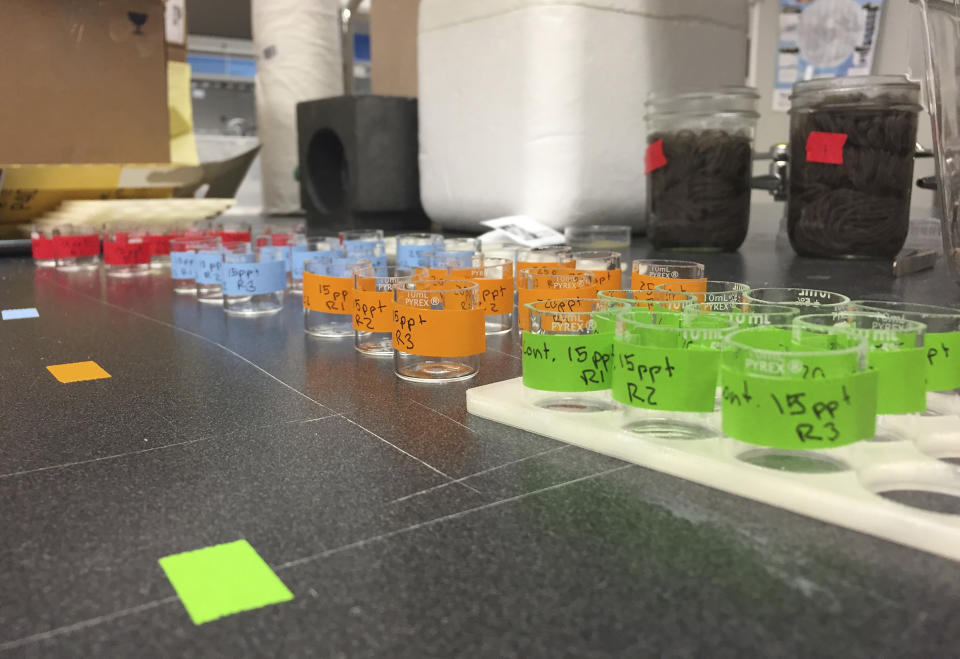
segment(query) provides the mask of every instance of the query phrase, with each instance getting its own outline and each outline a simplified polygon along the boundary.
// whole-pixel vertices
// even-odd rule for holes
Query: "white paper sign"
[[[564,235],[550,227],[529,217],[519,215],[511,216],[484,221],[480,223],[498,231],[511,240],[527,247],[538,247],[565,243]]]
[[[165,8],[165,38],[167,42],[182,45],[186,45],[185,16],[185,0],[167,0]]]

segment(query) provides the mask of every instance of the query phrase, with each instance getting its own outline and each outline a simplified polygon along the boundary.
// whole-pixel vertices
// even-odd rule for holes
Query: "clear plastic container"
[[[900,76],[862,76],[816,79],[795,83],[791,97],[789,198],[787,204],[787,225],[789,240],[794,250],[801,256],[845,258],[892,258],[901,250],[907,237],[918,121],[920,85]]]
[[[759,115],[756,110],[759,97],[755,89],[744,87],[725,87],[717,90],[676,94],[651,94],[647,102],[647,148],[645,156],[648,208],[647,234],[654,246],[661,249],[699,249],[715,251],[732,251],[738,249],[745,239],[749,221],[754,136]]]
[[[576,248],[599,250],[611,249],[615,250],[628,248],[631,244],[631,227],[626,225],[586,225],[584,226],[569,226],[564,229],[564,235],[567,243]]]

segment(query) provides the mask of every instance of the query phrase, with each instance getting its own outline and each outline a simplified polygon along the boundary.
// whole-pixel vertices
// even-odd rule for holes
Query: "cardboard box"
[[[164,33],[164,3],[160,0],[11,0],[3,3],[0,37],[0,78],[4,83],[4,98],[0,106],[0,164],[170,162],[170,139],[167,103],[167,75]]]
[[[376,95],[418,97],[417,67],[417,38],[418,16],[420,0],[372,1],[370,11],[372,93]]]

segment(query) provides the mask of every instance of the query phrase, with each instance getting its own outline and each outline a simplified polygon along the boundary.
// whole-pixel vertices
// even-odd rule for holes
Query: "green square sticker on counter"
[[[257,609],[272,604],[291,600],[295,597],[273,571],[245,539],[160,558],[159,563],[173,586],[194,624],[198,625],[240,612]]]

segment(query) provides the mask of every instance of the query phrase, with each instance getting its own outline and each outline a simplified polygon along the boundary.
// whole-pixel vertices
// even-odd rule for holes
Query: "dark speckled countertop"
[[[321,340],[304,335],[299,298],[290,295],[281,314],[259,319],[226,318],[221,310],[173,293],[165,276],[124,280],[35,269],[28,258],[0,259],[0,308],[38,307],[39,319],[0,322],[0,649],[11,656],[351,656],[421,657],[428,656],[943,656],[956,654],[959,641],[960,565],[467,415],[465,389],[519,375],[518,341],[510,336],[492,338],[475,381],[442,386],[413,385],[394,378],[391,361],[360,357],[349,340]],[[711,278],[826,288],[857,296],[878,294],[958,305],[960,290],[942,268],[895,281],[884,263],[800,260],[759,225],[739,254],[700,254]],[[194,626],[157,563],[160,556],[246,538],[295,595],[295,600]],[[44,366],[95,359],[113,378],[60,385]],[[641,239],[632,256],[653,253]]]

